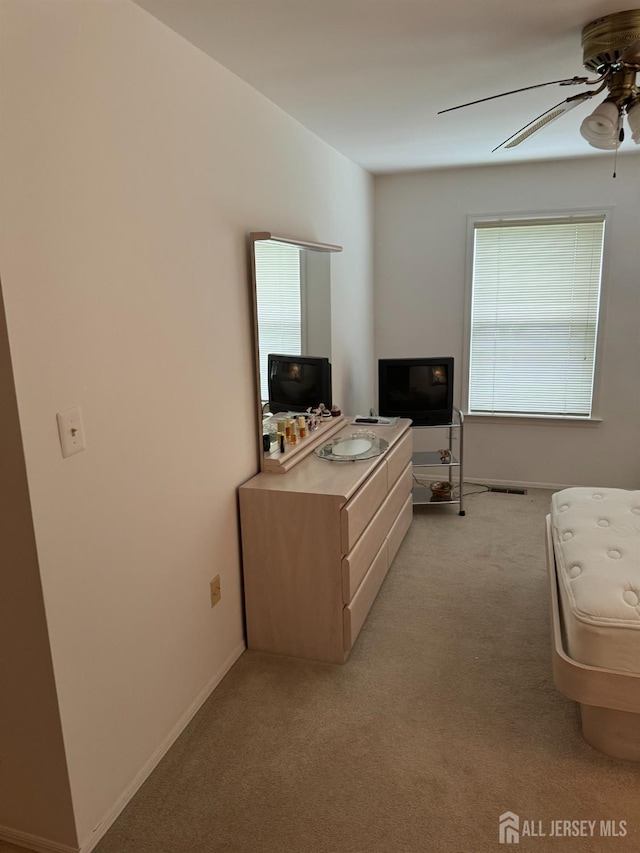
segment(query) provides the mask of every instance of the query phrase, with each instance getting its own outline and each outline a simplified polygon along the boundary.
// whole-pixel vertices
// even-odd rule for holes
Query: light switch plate
[[[57,413],[57,418],[58,428],[63,457],[68,457],[86,449],[80,406],[74,406],[61,411]]]

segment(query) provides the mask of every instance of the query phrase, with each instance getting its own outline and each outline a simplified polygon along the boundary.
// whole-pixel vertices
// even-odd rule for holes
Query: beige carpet
[[[453,508],[416,507],[414,521],[346,666],[339,667],[249,652],[245,653],[96,849],[97,853],[480,853],[503,850],[561,853],[640,850],[640,766],[603,757],[581,739],[575,706],[556,691],[551,681],[544,525],[551,492],[534,489],[526,496],[479,493],[468,498],[464,519]],[[552,821],[626,821],[626,838],[596,837],[549,837]],[[498,817],[509,809],[546,836],[521,836],[518,847],[498,844]]]

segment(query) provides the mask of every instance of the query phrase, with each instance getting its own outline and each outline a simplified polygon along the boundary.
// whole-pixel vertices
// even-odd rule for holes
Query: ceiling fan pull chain
[[[625,132],[624,134],[623,117],[623,113],[621,109],[619,117],[618,132],[618,144],[615,149],[614,160],[614,168],[612,177],[616,179],[617,169],[617,156],[620,145],[624,140]]]

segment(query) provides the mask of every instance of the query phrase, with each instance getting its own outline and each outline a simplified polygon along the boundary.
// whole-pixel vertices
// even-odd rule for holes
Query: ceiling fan
[[[566,86],[581,85],[596,87],[568,97],[538,116],[493,149],[512,148],[528,139],[535,133],[572,109],[602,92],[607,91],[605,99],[581,124],[580,133],[592,147],[607,150],[617,149],[624,138],[623,118],[626,114],[634,143],[640,144],[640,90],[636,84],[636,76],[640,69],[640,10],[627,10],[601,17],[586,25],[582,31],[583,63],[586,69],[596,74],[595,78],[579,77],[551,81],[498,94],[439,111],[438,115],[508,95],[552,85]]]

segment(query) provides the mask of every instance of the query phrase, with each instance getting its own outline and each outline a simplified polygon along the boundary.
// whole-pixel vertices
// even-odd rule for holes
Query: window
[[[569,216],[563,218],[474,221],[473,258],[469,339],[468,388],[468,410],[470,414],[547,416],[589,418],[592,411],[602,267],[605,215]]]
[[[256,296],[259,337],[260,379],[262,401],[268,400],[267,359],[268,353],[297,355],[303,352],[303,304],[301,251],[298,246],[266,241],[258,241],[254,243],[256,272]]]

